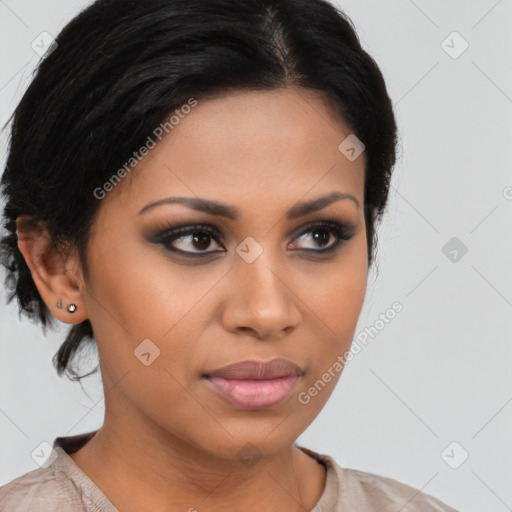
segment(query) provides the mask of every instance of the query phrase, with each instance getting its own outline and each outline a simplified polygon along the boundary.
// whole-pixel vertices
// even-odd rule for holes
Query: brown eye
[[[184,254],[200,255],[202,253],[225,252],[216,250],[210,251],[206,250],[211,246],[213,240],[220,247],[216,240],[221,238],[217,230],[209,226],[185,226],[167,231],[161,238],[160,243],[164,244],[168,250]]]
[[[310,234],[314,235],[310,238],[312,238],[316,244],[320,245],[321,250],[326,247],[331,239],[332,235],[332,231],[328,229],[322,228],[318,228],[308,231],[307,233],[300,236],[299,238],[302,240],[306,239]]]
[[[350,226],[334,221],[323,221],[312,226],[300,234],[293,243],[294,248],[297,244],[297,240],[302,241],[311,238],[313,242],[313,247],[307,248],[303,251],[317,253],[325,253],[333,251],[339,248],[354,236],[354,229]],[[334,239],[334,243],[328,246],[331,239]],[[321,249],[317,249],[319,245]]]
[[[149,242],[163,245],[167,251],[186,257],[200,257],[227,251],[220,243],[222,235],[215,227],[207,225],[169,226],[157,233],[147,237]],[[303,230],[293,241],[289,246],[293,249],[298,248],[301,252],[321,255],[333,252],[353,237],[356,229],[352,226],[334,219],[330,219],[315,223],[309,226],[307,230]],[[310,238],[310,247],[300,247]]]

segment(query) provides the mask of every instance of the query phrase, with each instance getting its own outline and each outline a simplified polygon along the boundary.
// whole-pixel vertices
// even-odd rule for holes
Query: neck
[[[259,511],[263,509],[269,512],[285,510],[310,511],[318,501],[325,487],[326,472],[323,466],[293,445],[275,454],[261,454],[247,445],[242,452],[246,455],[234,457],[213,452],[203,450],[156,427],[150,428],[125,420],[118,423],[106,419],[104,425],[86,445],[70,456],[109,499],[118,510],[124,512],[143,510],[160,511],[178,509],[189,510],[200,509],[231,511]]]

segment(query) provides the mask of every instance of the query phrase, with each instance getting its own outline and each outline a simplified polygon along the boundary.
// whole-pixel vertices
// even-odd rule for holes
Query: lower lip
[[[215,391],[225,398],[233,405],[238,408],[251,410],[268,408],[276,405],[283,401],[290,393],[295,383],[299,379],[298,375],[274,379],[264,380],[243,380],[227,379],[216,377],[208,377],[206,380]]]

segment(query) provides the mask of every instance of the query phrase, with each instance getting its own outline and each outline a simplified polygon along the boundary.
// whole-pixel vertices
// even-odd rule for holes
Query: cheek
[[[91,255],[91,273],[94,277],[91,287],[94,293],[91,316],[101,321],[103,328],[109,327],[109,331],[120,331],[134,340],[149,338],[167,338],[176,325],[184,319],[194,307],[205,295],[218,278],[197,267],[180,265],[170,257],[165,256],[164,249],[142,242],[134,242],[118,241],[114,250],[105,249]],[[137,238],[136,234],[131,234],[131,238]]]
[[[310,330],[315,346],[315,357],[311,359],[312,365],[310,379],[315,380],[319,378],[341,357],[349,350],[353,340],[364,298],[365,286],[364,282],[352,275],[348,277],[337,274],[332,276],[331,281],[338,281],[337,285],[330,285],[330,289],[318,295],[317,300],[313,296],[310,303],[314,302],[318,305],[310,310],[311,325]],[[327,387],[334,387],[337,379],[333,377]],[[337,378],[341,372],[341,367],[334,371]]]
[[[363,235],[352,241],[355,242],[343,248],[336,262],[308,273],[308,277],[304,285],[304,292],[305,302],[314,316],[316,315],[319,326],[324,334],[324,339],[328,340],[339,348],[351,342],[363,304],[366,292],[368,267],[367,267],[366,244]]]
[[[364,300],[366,292],[368,273],[368,261],[367,252],[366,233],[363,229],[354,240],[354,244],[347,251],[345,259],[339,273],[341,283],[339,295],[339,301],[338,314],[345,317],[354,331]]]
[[[355,331],[366,293],[367,274],[366,269],[359,269],[355,268],[348,274],[339,276],[340,283],[338,290],[334,291],[332,299],[328,304],[327,315],[332,324],[332,328],[346,343],[350,343]]]
[[[366,293],[367,270],[366,244],[364,239],[359,238],[355,244],[345,246],[347,250],[341,252],[339,260],[325,271],[307,280],[308,305],[311,311],[310,317],[312,322],[311,335],[315,342],[315,356],[310,359],[311,365],[306,379],[297,400],[303,406],[309,418],[313,419],[320,411],[332,393],[343,371],[347,352],[351,346]]]
[[[173,396],[177,396],[182,388],[176,382],[185,383],[189,373],[195,371],[189,362],[201,360],[200,346],[190,342],[201,338],[202,318],[207,318],[204,308],[207,301],[202,300],[221,276],[200,271],[200,267],[180,266],[152,247],[146,248],[136,244],[118,243],[114,254],[103,251],[91,256],[91,276],[95,277],[91,285],[94,297],[90,296],[87,306],[102,360],[116,378],[120,378],[129,370],[134,380],[141,377],[140,388],[167,389]],[[151,363],[145,367],[144,360]],[[134,386],[136,394],[138,386]]]
[[[325,283],[323,293],[319,290],[312,295],[310,291],[311,304],[316,303],[316,309],[310,313],[313,320],[312,336],[315,341],[314,357],[310,357],[311,365],[304,383],[296,398],[306,422],[311,422],[319,413],[327,402],[342,374],[347,354],[351,346],[365,295],[366,287],[367,268],[358,261],[354,261],[347,259],[344,264],[340,264]],[[314,333],[315,328],[319,331]]]
[[[189,362],[200,359],[199,348],[189,341],[198,338],[198,334],[190,324],[190,317],[186,314],[195,312],[194,306],[214,283],[205,282],[204,276],[200,281],[189,278],[194,271],[184,272],[176,265],[151,248],[142,249],[134,244],[117,244],[115,254],[103,251],[91,256],[91,276],[95,276],[91,286],[94,296],[89,293],[88,308],[103,366],[108,370],[108,375],[117,382],[122,379],[122,394],[148,415],[160,416],[161,421],[171,420],[166,411],[172,411],[181,418],[198,413],[187,390],[187,371],[191,371]],[[195,287],[194,282],[204,283]],[[161,415],[154,410],[163,411]]]

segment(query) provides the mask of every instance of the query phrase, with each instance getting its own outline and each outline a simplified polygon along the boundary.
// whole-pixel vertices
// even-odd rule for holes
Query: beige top
[[[105,495],[79,467],[68,454],[76,451],[89,441],[97,431],[66,437],[57,437],[52,445],[58,457],[47,467],[41,467],[20,476],[0,488],[0,512],[118,512]],[[319,500],[311,512],[395,512],[458,512],[436,498],[420,492],[416,489],[392,479],[378,475],[341,467],[330,457],[296,445],[300,449],[326,467],[326,486]]]

